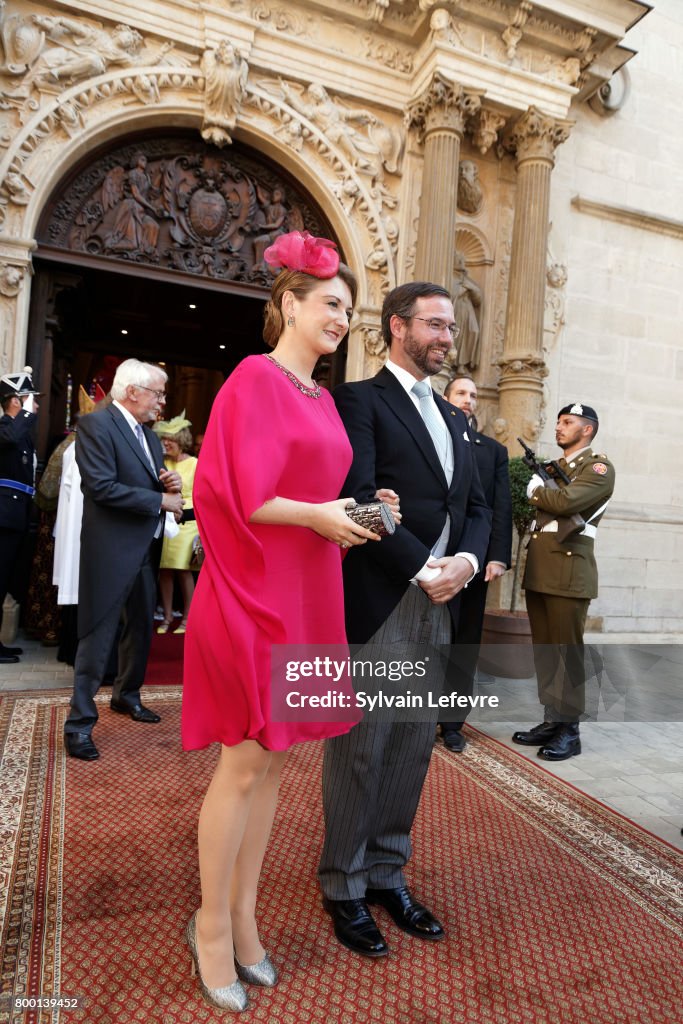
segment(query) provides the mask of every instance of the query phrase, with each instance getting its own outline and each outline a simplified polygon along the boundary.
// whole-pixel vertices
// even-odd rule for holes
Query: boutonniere
[[[465,441],[469,443],[470,441],[467,431],[464,431],[463,433],[463,437]]]

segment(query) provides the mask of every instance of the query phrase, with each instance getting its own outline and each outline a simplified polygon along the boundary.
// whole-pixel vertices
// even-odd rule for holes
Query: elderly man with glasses
[[[178,474],[165,470],[160,441],[148,425],[155,422],[164,406],[167,375],[160,367],[129,358],[118,367],[112,387],[112,404],[80,420],[76,444],[76,459],[81,476],[84,499],[79,582],[78,637],[71,710],[65,724],[65,747],[71,756],[88,761],[100,757],[91,735],[98,716],[95,701],[119,624],[118,673],[112,688],[111,710],[130,716],[135,722],[159,723],[160,717],[141,703],[140,692],[146,669],[152,633],[158,566],[165,514],[182,515],[181,481]]]

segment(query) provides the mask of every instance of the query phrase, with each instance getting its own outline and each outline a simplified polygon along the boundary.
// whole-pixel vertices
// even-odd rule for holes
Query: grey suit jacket
[[[160,441],[151,429],[144,427],[146,440],[155,466],[154,472],[145,453],[119,409],[112,405],[81,418],[78,426],[75,455],[81,477],[84,498],[79,583],[78,633],[83,636],[90,632],[115,604],[122,601],[126,591],[136,576],[153,540],[160,518],[160,508],[163,489],[158,477],[159,470],[163,468],[163,452]]]

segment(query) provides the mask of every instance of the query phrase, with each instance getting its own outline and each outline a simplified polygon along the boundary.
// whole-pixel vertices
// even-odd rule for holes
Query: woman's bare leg
[[[255,915],[258,883],[277,805],[281,769],[286,759],[286,752],[273,752],[268,772],[253,796],[248,819],[233,872],[230,904],[234,946],[237,959],[242,965],[252,965],[257,963],[266,955],[259,938]]]
[[[267,777],[273,755],[253,740],[247,740],[233,747],[222,746],[219,760],[203,802],[199,818],[198,843],[202,904],[197,919],[197,939],[202,976],[208,988],[218,988],[231,984],[236,977],[233,959],[233,940],[231,920],[231,898],[233,874],[245,836],[255,795]]]
[[[179,583],[183,600],[183,622],[186,623],[190,608],[195,586],[194,582],[194,578],[190,570],[178,570]]]

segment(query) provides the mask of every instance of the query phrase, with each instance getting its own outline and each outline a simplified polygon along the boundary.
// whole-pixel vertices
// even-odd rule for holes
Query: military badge
[[[592,468],[594,472],[600,475],[605,475],[607,472],[607,467],[604,463],[601,462],[593,464]]]

